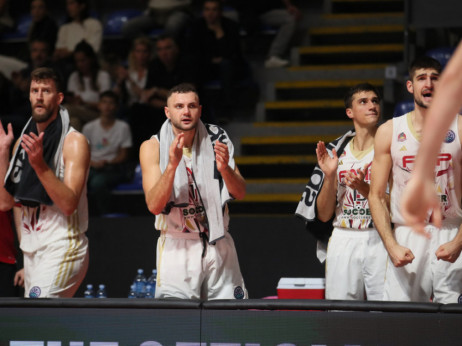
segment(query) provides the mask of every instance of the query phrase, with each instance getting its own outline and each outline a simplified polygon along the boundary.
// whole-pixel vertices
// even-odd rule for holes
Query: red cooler
[[[325,278],[281,278],[278,283],[277,290],[279,299],[325,299]]]

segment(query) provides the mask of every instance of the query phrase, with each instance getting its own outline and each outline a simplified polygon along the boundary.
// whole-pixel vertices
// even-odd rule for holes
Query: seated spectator
[[[162,35],[157,40],[155,46],[156,57],[152,60],[145,89],[141,95],[140,102],[133,104],[130,110],[130,123],[135,143],[135,148],[138,149],[140,144],[154,133],[158,131],[165,120],[164,108],[166,104],[167,95],[170,88],[182,82],[189,82],[195,84],[198,80],[196,76],[197,68],[192,65],[191,59],[185,55],[180,54],[180,50],[174,38],[168,35]]]
[[[229,2],[238,10],[240,21],[250,35],[257,30],[263,25],[274,27],[278,27],[278,31],[271,44],[265,64],[265,68],[275,68],[287,66],[290,62],[283,58],[289,47],[292,39],[295,33],[297,22],[301,17],[301,13],[299,9],[293,5],[291,0],[233,0]]]
[[[201,82],[206,82],[216,80],[220,80],[224,93],[224,100],[226,105],[232,105],[235,100],[233,91],[235,82],[247,75],[245,72],[246,64],[241,51],[241,44],[239,32],[239,28],[236,22],[227,18],[222,15],[222,0],[206,0],[203,2],[202,17],[196,20],[192,26],[191,32],[189,52],[193,54],[194,58],[200,70]]]
[[[57,38],[58,27],[55,20],[50,16],[48,12],[46,0],[31,0],[30,10],[32,21],[29,31],[28,37],[28,41],[30,42],[37,39],[48,42],[49,49],[53,52],[54,50]]]
[[[116,185],[125,181],[128,179],[127,171],[130,155],[130,150],[132,146],[132,138],[129,126],[126,122],[116,119],[116,115],[119,101],[117,95],[112,91],[106,91],[101,94],[98,106],[100,117],[84,125],[82,132],[89,140],[91,148],[91,155],[90,170],[88,180],[88,190],[90,201],[94,203],[94,208],[90,208],[98,215],[105,214],[111,212],[111,191]]]
[[[114,90],[118,95],[122,97],[122,103],[128,106],[140,101],[143,92],[147,84],[150,62],[153,56],[153,45],[150,39],[146,37],[141,37],[134,40],[128,58],[128,69],[121,65],[120,64],[117,70],[117,81]]]
[[[179,40],[185,27],[192,18],[191,12],[191,0],[149,0],[148,7],[142,16],[131,19],[126,22],[122,29],[124,36],[132,39],[140,36],[149,34],[150,31],[156,28],[164,28],[164,33],[172,36]]]
[[[93,49],[97,53],[99,53],[101,47],[103,30],[101,22],[99,20],[90,17],[90,12],[88,0],[66,0],[66,9],[68,17],[68,21],[59,28],[54,58],[56,60],[71,58],[74,50],[79,42],[85,40]]]
[[[111,79],[109,73],[100,68],[96,54],[90,45],[85,41],[81,41],[76,47],[74,53],[74,58],[76,69],[70,76],[67,85],[67,92],[65,101],[65,105],[69,112],[71,124],[79,131],[85,123],[98,117],[98,109],[99,95],[103,92],[111,89]]]

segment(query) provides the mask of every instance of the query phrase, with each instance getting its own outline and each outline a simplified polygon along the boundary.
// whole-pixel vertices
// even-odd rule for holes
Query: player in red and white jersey
[[[427,219],[428,223],[425,228],[431,237],[425,237],[413,232],[405,223],[400,211],[400,202],[403,191],[410,178],[417,152],[420,145],[421,133],[425,117],[441,72],[441,66],[439,62],[429,57],[420,57],[410,66],[407,90],[413,95],[415,107],[414,111],[388,121],[377,130],[369,199],[374,222],[381,236],[389,255],[384,291],[384,300],[427,302],[431,300],[440,303],[456,303],[462,292],[462,259],[458,257],[462,249],[462,243],[458,240],[460,236],[459,228],[462,221],[461,198],[461,137],[462,132],[459,116],[454,115],[454,120],[439,153],[435,171],[436,188],[440,199],[440,206],[444,218],[442,228],[438,229],[431,224],[431,214]],[[385,188],[391,180],[390,210],[387,206],[385,198]],[[392,231],[391,221],[395,225]]]
[[[345,147],[339,158],[334,148],[330,157],[323,142],[319,142],[316,151],[319,165],[325,175],[324,181],[316,202],[317,214],[318,219],[324,222],[329,221],[334,214],[333,224],[334,229],[328,243],[326,262],[326,299],[357,300],[382,300],[386,260],[386,251],[377,232],[374,227],[367,197],[369,192],[370,168],[374,153],[373,148],[374,138],[377,128],[377,123],[380,117],[380,100],[378,91],[374,86],[365,83],[356,85],[349,90],[345,97],[346,114],[353,122],[355,129],[355,135]]]

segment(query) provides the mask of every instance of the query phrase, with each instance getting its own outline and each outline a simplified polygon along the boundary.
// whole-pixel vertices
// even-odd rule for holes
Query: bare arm
[[[420,233],[425,234],[424,229],[425,220],[427,215],[427,210],[433,209],[434,213],[433,218],[434,222],[437,227],[441,227],[441,215],[439,203],[434,187],[434,168],[441,144],[454,117],[462,107],[462,79],[460,73],[462,69],[462,43],[460,43],[441,76],[440,80],[436,89],[435,94],[425,120],[421,144],[416,159],[414,168],[411,179],[405,190],[402,201],[402,214],[407,224]]]
[[[316,200],[316,214],[318,219],[324,222],[329,221],[334,214],[337,201],[337,190],[338,186],[337,177],[338,158],[335,149],[333,151],[333,157],[330,157],[325,146],[324,142],[320,141],[317,145],[316,152],[318,164],[325,175],[321,190]]]
[[[7,125],[7,132],[5,132],[3,126],[0,121],[0,184],[0,210],[4,211],[8,211],[13,207],[14,203],[14,198],[8,192],[4,187],[4,182],[7,171],[9,166],[10,152],[10,147],[14,139],[12,125],[10,124]]]
[[[29,135],[24,134],[21,146],[27,152],[29,161],[43,186],[54,203],[64,214],[70,215],[76,210],[83,190],[85,186],[90,160],[90,152],[88,143],[85,137],[81,134],[77,132],[72,132],[66,136],[63,147],[63,157],[65,169],[63,182],[58,178],[43,159],[43,141],[44,131],[38,136],[32,133]]]
[[[374,149],[374,156],[371,173],[371,182],[368,200],[370,206],[374,224],[394,265],[400,267],[412,262],[414,256],[410,250],[398,244],[394,236],[391,226],[391,221],[386,190],[392,167],[392,160],[390,151],[393,126],[391,119],[378,128],[375,138]]]
[[[244,179],[240,173],[237,164],[233,170],[228,164],[229,160],[229,156],[228,147],[225,143],[217,142],[215,144],[215,153],[218,171],[220,172],[223,178],[227,188],[229,192],[234,198],[239,199],[244,199],[246,192],[246,184]]]
[[[183,154],[184,134],[178,134],[175,138],[170,147],[169,152],[169,161],[164,172],[161,172],[159,164],[159,142],[154,138],[147,140],[141,145],[140,152],[140,163],[142,171],[143,183],[143,189],[145,194],[145,198],[148,209],[152,214],[157,215],[161,213],[168,201],[172,192],[175,173]]]

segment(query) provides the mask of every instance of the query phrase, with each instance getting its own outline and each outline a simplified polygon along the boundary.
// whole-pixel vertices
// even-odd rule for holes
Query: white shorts
[[[75,238],[59,240],[48,245],[32,253],[24,252],[25,295],[25,297],[38,298],[70,298],[74,295],[85,276],[89,264],[88,241],[86,234],[82,233]]]
[[[328,243],[326,265],[326,299],[347,300],[383,300],[383,288],[385,276],[385,270],[387,259],[387,253],[384,247],[381,239],[377,231],[373,229],[365,230],[353,230],[342,228],[334,228],[332,235]]]
[[[413,231],[410,227],[402,226],[395,227],[395,238],[399,244],[410,249],[413,253],[415,258],[412,263],[408,264],[403,267],[396,268],[390,260],[388,260],[384,292],[384,300],[399,301],[428,302],[432,300],[437,303],[457,303],[459,297],[462,293],[462,256],[459,257],[454,264],[443,260],[438,260],[435,254],[440,245],[444,244],[452,240],[458,232],[458,227],[454,226],[443,228],[439,230],[431,226],[427,226],[427,230],[431,233],[431,239],[428,239]]]
[[[232,237],[226,232],[225,237],[217,241],[215,246],[207,244],[205,255],[202,259],[203,244],[201,239],[190,239],[174,238],[162,235],[158,240],[157,249],[157,260],[158,277],[155,298],[165,298],[172,297],[186,299],[208,300],[217,299],[241,299],[248,298],[248,296],[240,270],[237,255]]]

